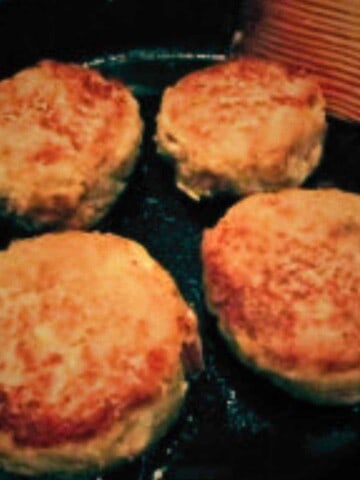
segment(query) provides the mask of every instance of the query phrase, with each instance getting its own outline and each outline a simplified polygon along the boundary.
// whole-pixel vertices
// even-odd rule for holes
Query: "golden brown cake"
[[[277,193],[257,194],[238,203],[229,210],[216,226],[205,233],[202,246],[205,289],[209,308],[218,318],[218,325],[222,334],[240,360],[296,396],[318,403],[331,404],[355,403],[360,399],[360,196],[334,189],[317,191],[290,189]]]
[[[142,123],[137,102],[128,88],[118,81],[105,79],[97,71],[73,64],[65,64],[53,61],[42,61],[38,65],[25,69],[14,76],[0,82],[0,196],[3,213],[14,217],[28,228],[35,230],[46,228],[86,228],[102,217],[124,187],[137,155],[142,135]]]
[[[34,239],[15,242],[0,255],[0,466],[10,471],[27,474],[88,471],[101,469],[120,461],[134,458],[165,431],[177,415],[187,389],[183,360],[189,350],[193,357],[200,354],[195,314],[184,301],[169,274],[136,242],[110,234],[76,232],[49,233]]]
[[[300,185],[319,163],[325,129],[324,100],[316,79],[298,70],[289,70],[277,63],[249,57],[243,57],[237,60],[221,63],[190,73],[164,92],[157,123],[157,140],[160,152],[170,156],[175,160],[177,186],[195,199],[213,194],[220,191],[228,191],[238,195]]]

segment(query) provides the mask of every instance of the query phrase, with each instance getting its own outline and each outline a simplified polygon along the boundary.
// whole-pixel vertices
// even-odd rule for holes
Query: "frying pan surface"
[[[139,100],[145,125],[145,136],[141,156],[125,193],[120,197],[107,216],[95,228],[100,231],[117,233],[141,242],[158,261],[171,272],[184,296],[192,305],[198,314],[204,348],[205,368],[203,372],[190,378],[190,391],[180,417],[168,434],[141,457],[129,465],[121,466],[100,476],[86,475],[75,477],[84,480],[104,479],[149,480],[246,480],[268,479],[288,480],[337,478],[348,464],[355,473],[360,471],[360,406],[346,407],[317,407],[292,398],[236,362],[216,332],[215,319],[206,311],[202,292],[199,248],[203,230],[213,225],[237,199],[224,196],[196,203],[175,189],[173,167],[157,155],[154,141],[155,119],[163,89],[186,73],[225,58],[222,54],[183,52],[167,50],[135,50],[122,54],[110,55],[87,59],[87,64],[108,76],[125,80]],[[329,118],[329,127],[322,164],[304,185],[309,188],[332,186],[360,193],[360,130],[359,125],[345,123]],[[13,238],[26,237],[28,233],[20,230],[8,221],[3,221],[0,230],[0,245],[3,249]],[[0,472],[0,480],[18,479],[23,478]]]

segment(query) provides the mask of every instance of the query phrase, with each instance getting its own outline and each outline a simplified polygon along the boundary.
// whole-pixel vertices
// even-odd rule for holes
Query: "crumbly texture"
[[[20,72],[13,77],[0,82],[0,197],[3,214],[12,216],[29,229],[34,230],[45,228],[88,228],[104,215],[117,196],[124,188],[137,156],[142,136],[142,123],[137,102],[128,88],[118,81],[105,79],[99,72],[78,65],[61,63],[47,60]]]
[[[247,57],[214,65],[192,73],[179,80],[177,85],[165,89],[157,122],[157,139],[159,151],[174,158],[176,166],[176,178],[178,187],[195,199],[222,191],[228,191],[236,195],[249,194],[260,191],[273,191],[281,188],[300,185],[319,163],[326,126],[323,95],[315,78],[301,71],[291,70],[274,62]]]
[[[360,401],[360,196],[334,189],[317,191],[290,189],[278,193],[256,194],[233,206],[214,228],[205,232],[202,247],[205,289],[209,308],[218,317],[220,330],[234,351],[242,361],[295,395],[315,402],[333,404],[351,403]]]
[[[187,386],[184,376],[182,357],[185,348],[199,349],[196,320],[193,312],[184,301],[169,274],[137,243],[111,234],[76,232],[64,232],[16,242],[0,255],[0,465],[9,470],[28,474],[96,469],[136,456],[161,434],[175,417],[182,403]]]

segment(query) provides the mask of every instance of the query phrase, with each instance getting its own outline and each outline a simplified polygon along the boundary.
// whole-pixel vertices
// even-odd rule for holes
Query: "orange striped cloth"
[[[245,9],[245,33],[244,44],[245,52],[251,54],[279,61],[290,65],[303,67],[318,76],[322,85],[327,101],[329,114],[349,120],[360,121],[360,0],[248,0]]]

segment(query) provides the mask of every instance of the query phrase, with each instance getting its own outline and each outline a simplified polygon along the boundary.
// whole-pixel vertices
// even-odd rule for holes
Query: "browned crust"
[[[32,386],[38,400],[29,398],[28,392],[22,392],[20,387],[9,393],[0,390],[0,430],[10,433],[15,444],[22,447],[48,447],[62,444],[68,441],[79,442],[86,440],[100,434],[109,428],[133,409],[154,399],[160,392],[159,378],[165,379],[170,377],[169,359],[162,348],[152,349],[148,356],[144,368],[140,373],[141,377],[141,384],[124,388],[119,381],[117,385],[104,385],[105,392],[100,402],[98,398],[86,398],[86,405],[82,405],[68,417],[64,417],[61,413],[67,402],[67,398],[63,398],[57,404],[55,408],[45,405],[41,399],[49,385],[55,380],[49,372],[37,380],[37,384]],[[92,381],[94,376],[89,369],[83,376],[83,384],[82,388],[86,388],[86,383]],[[119,371],[126,371],[129,362],[125,361],[118,365]],[[76,388],[67,395],[79,395],[84,394]],[[47,359],[45,364],[36,367],[43,370],[53,359]],[[114,386],[118,392],[110,394],[105,389],[114,390]],[[83,415],[84,408],[90,413]],[[109,360],[105,358],[105,363]],[[61,362],[60,358],[56,361]]]
[[[78,150],[83,149],[87,141],[83,123],[92,118],[100,102],[106,102],[105,118],[96,136],[92,141],[94,150],[111,139],[111,125],[115,117],[117,122],[126,121],[125,115],[130,111],[127,101],[128,89],[119,80],[108,80],[101,76],[99,72],[73,64],[66,64],[49,60],[43,60],[37,65],[21,72],[10,79],[1,81],[1,108],[0,125],[7,125],[11,122],[26,115],[41,128],[45,130],[67,138],[72,150]],[[60,144],[53,144],[50,140],[41,144],[39,149],[28,152],[26,162],[30,164],[36,164],[48,165],[63,161],[65,147]],[[57,93],[67,95],[61,100],[66,100],[66,106],[70,111],[61,110],[64,106],[55,99]],[[88,166],[92,166],[94,161],[101,161],[92,157],[81,159]],[[43,80],[43,85],[37,82],[39,77]],[[48,95],[41,96],[44,89]],[[45,82],[51,82],[48,87]]]
[[[332,190],[307,191],[303,190],[287,190],[277,194],[259,194],[236,205],[229,211],[216,227],[205,232],[202,248],[204,267],[204,278],[209,306],[219,318],[225,335],[232,338],[247,361],[261,368],[294,381],[299,380],[310,383],[333,378],[348,378],[349,374],[357,378],[356,383],[360,385],[360,354],[359,350],[360,334],[359,322],[360,308],[359,288],[360,282],[360,199],[358,195]]]
[[[0,430],[9,434],[18,447],[50,447],[68,442],[81,442],[94,437],[109,429],[139,406],[150,404],[163,395],[181,369],[181,354],[184,344],[198,344],[195,316],[183,300],[170,276],[135,242],[108,234],[70,232],[61,234],[51,234],[13,244],[8,251],[0,254],[0,285],[3,292],[3,307],[0,313]]]
[[[165,89],[157,122],[157,139],[160,151],[176,159],[177,178],[178,186],[195,198],[212,194],[218,191],[225,190],[238,194],[270,190],[299,185],[319,163],[322,146],[322,141],[326,126],[324,110],[324,100],[316,78],[299,69],[288,69],[280,64],[251,57],[243,57],[238,59],[217,64],[191,73],[182,78],[173,86]]]
[[[13,213],[36,229],[43,224],[64,227],[81,228],[92,223],[124,186],[118,182],[123,181],[131,171],[141,141],[142,127],[138,105],[128,88],[120,81],[106,79],[97,71],[78,65],[45,60],[35,66],[24,70],[0,83],[0,126],[2,130],[0,137],[0,196],[3,200],[8,213]],[[90,205],[87,212],[79,211],[88,200]],[[94,190],[96,198],[90,198]]]
[[[315,101],[320,92],[320,88],[314,76],[310,76],[304,69],[289,67],[276,62],[263,60],[264,59],[249,56],[221,63],[190,73],[178,81],[176,85],[177,93],[184,93],[184,99],[188,99],[187,107],[195,102],[195,96],[205,94],[210,98],[217,99],[221,104],[221,98],[225,93],[236,97],[236,104],[243,108],[253,108],[252,99],[245,96],[241,96],[243,85],[247,88],[252,84],[258,88],[268,92],[276,102],[297,107],[308,107]],[[171,104],[171,115],[175,122],[180,118],[184,119],[186,106],[179,104]],[[303,79],[305,82],[302,89],[296,92],[296,97],[291,91],[286,89],[285,81],[290,83],[298,79]],[[224,85],[229,89],[224,93]]]

